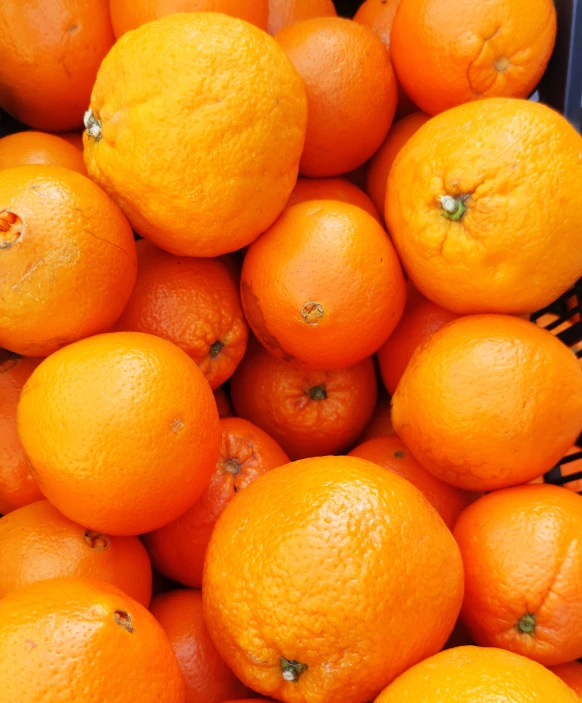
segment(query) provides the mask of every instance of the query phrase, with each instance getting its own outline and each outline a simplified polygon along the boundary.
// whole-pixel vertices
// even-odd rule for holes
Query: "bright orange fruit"
[[[324,178],[312,179],[299,177],[287,203],[287,207],[300,203],[315,200],[336,200],[358,206],[378,220],[381,220],[374,204],[362,190],[345,178]],[[381,213],[385,209],[382,204]]]
[[[86,169],[82,153],[74,146],[59,136],[35,131],[27,131],[11,134],[0,139],[0,170],[16,166],[44,164],[68,168],[87,176]]]
[[[297,22],[317,17],[335,17],[337,14],[333,0],[290,0],[269,0],[269,13],[268,30],[270,34],[274,35],[281,30]]]

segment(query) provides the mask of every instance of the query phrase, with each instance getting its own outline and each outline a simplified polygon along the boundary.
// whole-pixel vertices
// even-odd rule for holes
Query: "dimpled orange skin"
[[[138,233],[176,255],[214,257],[246,246],[273,223],[284,207],[295,184],[306,131],[307,101],[301,78],[274,39],[249,23],[218,13],[195,12],[171,15],[144,25],[122,37],[102,63],[92,94],[90,109],[100,124],[95,137],[84,134],[86,164],[91,177],[117,201]]]
[[[114,537],[89,530],[65,517],[45,499],[14,511],[0,520],[0,599],[13,591],[35,582],[60,577],[73,577],[97,579],[115,586],[147,608],[151,599],[152,579],[151,565],[144,546],[137,537]]]
[[[521,703],[576,703],[579,699],[559,678],[540,665],[524,657],[497,649],[468,646],[449,649],[434,656],[409,669],[384,690],[376,699],[375,703],[466,703],[513,703],[517,701]]]
[[[278,442],[292,459],[335,454],[349,447],[358,437],[371,418],[377,397],[377,387],[374,367],[371,357],[350,367],[328,371],[298,369],[271,356],[254,342],[231,380],[231,394],[236,413],[260,427]]]
[[[135,535],[158,528],[183,514],[205,490],[215,466],[220,440],[218,414],[210,387],[194,362],[176,346],[160,338],[140,333],[118,332],[89,338],[56,352],[39,366],[24,387],[18,409],[19,434],[43,494],[67,517],[92,529],[115,535]]]
[[[249,248],[244,261],[241,279],[241,298],[246,318],[253,332],[270,353],[294,365],[317,369],[336,369],[352,365],[373,354],[388,337],[400,319],[405,304],[405,285],[400,263],[388,236],[377,221],[358,207],[336,201],[310,201],[286,209],[276,223]]]
[[[358,206],[380,221],[379,213],[374,204],[362,190],[345,178],[330,178],[312,179],[299,177],[287,203],[287,207],[300,203],[315,200],[336,200]]]
[[[582,274],[582,194],[571,185],[582,180],[582,138],[562,116],[542,104],[501,98],[496,98],[460,106],[430,120],[407,143],[396,158],[389,177],[386,216],[388,228],[409,277],[425,296],[444,307],[460,313],[492,312],[528,313],[546,306],[567,290]],[[458,221],[448,220],[439,198],[448,196],[455,199],[466,197],[466,211]]]
[[[284,28],[301,21],[318,17],[336,17],[337,14],[333,0],[310,0],[306,3],[305,0],[269,0],[269,13],[268,30],[271,35],[274,35]]]
[[[72,692],[85,703],[103,703],[110,700],[119,703],[185,703],[183,681],[175,655],[161,627],[145,608],[116,588],[103,582],[72,578],[61,578],[33,584],[10,594],[0,601],[0,658],[4,665],[0,671],[0,686],[5,700],[23,703],[38,703],[49,700],[53,703],[70,703]]]
[[[142,537],[157,571],[162,573],[176,581],[192,587],[201,587],[204,559],[211,535],[218,518],[228,503],[241,491],[267,471],[289,462],[289,457],[266,432],[244,419],[231,417],[220,421],[222,435],[220,455],[207,490],[187,512],[172,522]]]
[[[269,472],[242,492],[223,512],[211,539],[204,570],[203,595],[207,625],[218,650],[237,676],[254,690],[289,703],[366,703],[401,671],[441,649],[454,626],[462,598],[463,578],[458,548],[442,520],[418,490],[402,478],[367,461],[350,457],[322,457],[295,462]],[[282,658],[308,666],[295,682],[283,679]],[[424,623],[422,628],[410,627],[411,621]]]
[[[368,28],[346,19],[331,17],[321,17],[308,20],[289,26],[278,33],[276,39],[287,54],[304,80],[308,104],[307,134],[300,165],[301,175],[315,177],[336,176],[355,169],[373,155],[383,141],[394,118],[397,99],[396,81],[388,52],[378,37]]]
[[[218,259],[179,257],[165,252],[146,240],[137,242],[138,272],[136,284],[128,303],[116,325],[117,330],[142,332],[159,336],[179,346],[195,361],[207,379],[212,389],[216,389],[231,376],[246,351],[248,328],[241,308],[238,283],[233,277],[227,265]]]
[[[550,667],[550,671],[561,679],[574,691],[580,696],[582,696],[582,665],[578,660],[564,664],[558,665],[554,667]]]
[[[47,164],[71,169],[87,176],[87,172],[82,153],[74,146],[58,136],[40,132],[28,131],[9,135],[0,139],[0,170],[16,166],[39,164]]]
[[[414,354],[392,398],[392,418],[395,430],[423,466],[442,480],[468,490],[487,491],[527,482],[550,470],[571,447],[580,432],[582,423],[582,369],[573,353],[551,334],[522,319],[497,315],[476,315],[455,320],[433,334]]]
[[[109,0],[113,28],[116,38],[120,37],[125,33],[146,23],[174,13],[189,13],[198,11],[209,12],[220,12],[249,22],[266,31],[269,13],[269,0],[215,0]]]
[[[87,336],[105,331],[115,323],[128,299],[135,281],[137,264],[132,229],[120,209],[106,194],[86,177],[68,169],[54,166],[29,166],[0,170],[0,266],[3,272],[0,282],[0,346],[25,356],[47,356],[60,347]]]

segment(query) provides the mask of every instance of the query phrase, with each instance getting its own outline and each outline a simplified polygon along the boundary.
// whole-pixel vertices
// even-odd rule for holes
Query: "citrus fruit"
[[[582,138],[563,117],[544,105],[523,100],[493,98],[457,107],[430,120],[406,143],[396,159],[389,176],[386,221],[404,267],[414,284],[429,300],[459,313],[493,312],[528,313],[548,305],[569,288],[582,274],[582,192],[571,186],[582,178]],[[525,212],[536,213],[532,218],[524,218]]]
[[[0,598],[26,585],[44,580],[67,576],[100,580],[115,586],[147,608],[150,602],[152,579],[151,565],[145,548],[137,537],[116,537],[89,530],[65,517],[45,499],[31,504],[14,511],[0,520]]]
[[[16,166],[39,164],[47,164],[71,169],[85,175],[87,173],[82,153],[75,147],[58,136],[41,132],[27,131],[11,134],[0,139],[0,170]]]
[[[559,487],[546,485],[516,487],[492,493],[481,498],[465,510],[457,522],[454,533],[462,554],[465,572],[465,593],[462,617],[477,644],[507,649],[547,665],[565,663],[582,656],[582,599],[579,586],[582,576],[582,549],[579,538],[582,527],[582,497]]]
[[[81,127],[99,65],[114,42],[108,0],[97,0],[90,2],[83,0],[0,0],[0,106],[20,121],[37,129],[49,131],[61,131]]]
[[[23,390],[18,409],[19,434],[43,493],[64,515],[88,528],[114,535],[132,535],[155,529],[183,514],[206,489],[215,466],[220,440],[218,415],[212,393],[200,370],[184,352],[166,340],[141,333],[119,332],[92,337],[68,346],[46,359],[33,373]]]
[[[374,204],[362,190],[345,178],[326,178],[312,179],[299,177],[287,203],[287,207],[300,203],[315,200],[336,200],[358,206],[373,216],[377,220],[381,220]],[[383,205],[381,210],[383,213]]]
[[[56,703],[69,703],[74,695],[85,703],[103,703],[108,700],[117,703],[184,703],[184,686],[177,660],[163,631],[154,618],[145,608],[113,586],[101,582],[74,578],[60,578],[36,583],[11,593],[0,601],[0,659],[4,664],[0,670],[0,686],[4,699],[21,703],[37,703],[44,699]]]
[[[54,135],[59,137],[63,139],[77,148],[82,152],[83,150],[83,135],[82,130],[75,130],[73,131],[61,132]]]
[[[391,404],[390,397],[381,389],[378,394],[378,399],[371,419],[359,439],[360,443],[376,437],[386,437],[394,434],[391,417]]]
[[[295,462],[268,472],[239,495],[222,514],[214,530],[207,555],[202,588],[207,625],[218,650],[235,674],[254,690],[286,702],[340,700],[349,703],[366,703],[401,671],[441,649],[454,625],[462,598],[462,567],[456,544],[440,517],[420,492],[404,479],[367,461],[350,457],[323,457]],[[411,621],[422,622],[422,628],[411,627]]]
[[[124,310],[116,325],[117,330],[142,332],[156,335],[171,341],[185,351],[197,364],[214,390],[230,377],[243,356],[247,346],[248,330],[241,307],[238,283],[225,263],[218,259],[200,259],[176,256],[165,252],[143,239],[137,243],[138,269],[136,285]]]
[[[284,207],[295,183],[306,130],[307,102],[301,78],[275,40],[249,23],[218,13],[177,13],[146,24],[119,40],[101,65],[86,118],[85,158],[90,176],[119,203],[137,233],[176,255],[212,257],[245,247],[272,224]]]
[[[514,317],[497,315],[476,315],[455,320],[433,334],[414,354],[397,388],[392,401],[392,417],[395,430],[422,465],[443,480],[465,489],[487,491],[526,482],[551,469],[576,440],[582,425],[582,369],[573,353],[551,334],[526,321]]]
[[[578,661],[575,661],[559,665],[550,668],[550,670],[563,681],[580,696],[582,696],[582,664]]]
[[[301,175],[318,177],[339,175],[356,168],[372,156],[382,143],[394,118],[397,98],[396,83],[388,52],[378,37],[368,28],[346,19],[333,17],[319,17],[288,26],[277,34],[276,38],[304,80],[308,104],[307,134],[300,164]]]
[[[115,323],[128,299],[136,278],[136,254],[131,228],[117,205],[88,178],[68,169],[54,166],[21,166],[0,171],[0,265],[3,273],[0,279],[0,346],[26,356],[46,356],[60,347],[86,336],[107,330]]]
[[[292,459],[339,453],[350,446],[358,437],[371,418],[377,395],[377,389],[374,366],[371,357],[349,367],[327,371],[298,369],[270,355],[254,342],[231,380],[231,395],[236,414],[247,419],[261,428],[277,441]]]
[[[282,29],[293,24],[300,21],[317,17],[335,17],[337,14],[333,0],[310,0],[307,2],[304,0],[269,0],[269,11],[268,30],[270,34],[274,35]]]
[[[233,416],[233,411],[229,395],[228,394],[225,389],[221,387],[214,390],[213,393],[215,400],[218,412],[220,418],[227,418]]]
[[[216,521],[228,503],[241,491],[267,471],[289,462],[289,458],[277,443],[258,427],[244,419],[235,417],[220,420],[222,436],[220,453],[210,484],[205,492],[189,510],[172,522],[142,537],[157,570],[178,582],[195,587],[201,587],[204,557]]]
[[[389,238],[376,220],[358,207],[336,201],[310,201],[286,209],[274,225],[250,247],[244,261],[241,278],[241,298],[247,321],[260,342],[274,355],[295,365],[318,369],[334,369],[352,365],[373,354],[388,337],[400,319],[405,304],[405,284],[399,261]]]

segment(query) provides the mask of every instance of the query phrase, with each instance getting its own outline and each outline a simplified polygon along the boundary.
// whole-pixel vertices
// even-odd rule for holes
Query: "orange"
[[[286,209],[276,223],[249,248],[242,268],[241,291],[243,309],[250,327],[259,340],[272,354],[295,365],[318,369],[336,369],[354,364],[374,353],[388,337],[398,322],[405,304],[405,284],[399,261],[390,240],[378,222],[358,207],[336,201],[310,201]]]
[[[0,346],[22,355],[45,356],[78,339],[109,329],[120,315],[130,295],[136,276],[136,254],[132,231],[121,211],[110,198],[86,177],[67,169],[54,166],[21,166],[0,171],[0,266],[3,272],[0,281]]]
[[[229,395],[228,394],[225,389],[221,387],[214,390],[213,392],[218,412],[220,418],[227,418],[233,416],[233,411]]]
[[[350,457],[323,457],[295,462],[269,472],[239,495],[222,514],[213,533],[205,565],[203,591],[206,622],[214,642],[225,661],[245,684],[261,693],[289,703],[308,701],[342,701],[346,703],[366,703],[400,672],[442,648],[455,623],[462,596],[462,567],[456,544],[441,519],[419,491],[402,478],[367,461]],[[411,621],[424,623],[422,628],[411,627]]]
[[[268,30],[270,34],[274,35],[284,28],[301,21],[317,17],[335,17],[337,14],[333,0],[290,0],[269,0],[269,11]]]
[[[204,0],[109,0],[110,4],[111,18],[115,35],[118,38],[128,31],[132,30],[146,23],[174,13],[187,13],[199,11],[210,12],[218,12],[247,21],[266,31],[269,12],[269,0]]]
[[[582,369],[572,352],[552,335],[529,322],[514,317],[495,315],[478,315],[457,319],[433,334],[414,354],[398,386],[392,402],[392,417],[395,430],[422,465],[442,480],[465,489],[487,491],[526,482],[539,476],[554,466],[575,441],[582,427]]]
[[[108,0],[26,0],[0,0],[0,106],[20,121],[37,129],[49,131],[61,131],[75,129],[82,125],[84,112],[88,105],[91,91],[100,63],[114,43]]]
[[[550,667],[550,670],[561,679],[580,696],[582,696],[582,665],[578,660],[564,664],[558,665],[554,667]]]
[[[33,373],[23,390],[18,409],[19,434],[43,493],[64,515],[90,529],[116,535],[138,534],[158,528],[183,514],[204,493],[214,469],[220,441],[218,414],[212,393],[200,370],[184,352],[165,340],[147,334],[119,332],[92,337],[68,346],[46,359]]]
[[[579,233],[582,226],[582,193],[572,185],[582,179],[582,138],[563,117],[544,105],[528,101],[498,98],[462,105],[432,119],[410,138],[396,159],[389,176],[386,221],[404,267],[414,284],[428,299],[459,313],[493,312],[528,313],[546,306],[567,290],[582,274],[582,250]],[[524,212],[534,212],[536,217],[524,219]]]
[[[185,703],[222,703],[227,698],[252,694],[234,675],[220,657],[211,639],[204,621],[202,597],[200,591],[188,590],[175,590],[155,597],[152,601],[150,610],[165,632],[175,652],[184,680],[186,692]]]
[[[411,668],[384,690],[374,703],[492,703],[549,703],[576,703],[578,697],[553,674],[538,664],[524,657],[497,649],[468,646],[450,649],[436,655]]]
[[[77,148],[82,152],[83,150],[83,139],[82,130],[77,131],[61,132],[55,135],[73,145]]]
[[[331,371],[298,369],[273,357],[255,343],[250,348],[231,381],[231,392],[236,414],[251,421],[273,437],[293,459],[337,453],[343,451],[355,441],[371,418],[377,395],[375,372],[372,360],[368,358],[350,367]]]
[[[17,433],[16,411],[22,388],[41,360],[32,358],[22,358],[0,351],[0,514],[5,515],[16,509],[42,499],[42,494],[30,471],[30,466]]]
[[[117,703],[185,703],[184,685],[178,664],[169,642],[155,619],[145,608],[113,586],[100,582],[71,578],[60,578],[37,583],[10,594],[0,601],[0,659],[4,664],[0,670],[0,689],[5,700],[23,703],[38,703],[44,699],[56,703],[70,703],[73,695],[85,703],[103,703],[108,700]]]
[[[390,471],[397,473],[418,488],[441,516],[448,527],[452,529],[463,509],[472,502],[475,496],[450,485],[437,478],[419,464],[404,444],[396,435],[371,439],[359,445],[349,452],[349,456],[353,456],[370,461]]]
[[[388,179],[392,166],[397,155],[412,135],[416,133],[429,119],[424,113],[416,112],[394,123],[390,129],[385,140],[368,164],[366,172],[366,191],[376,207],[383,217],[385,211]]]
[[[582,527],[582,496],[549,484],[515,487],[484,496],[467,508],[458,520],[454,534],[462,554],[465,573],[465,593],[462,618],[477,644],[507,649],[549,666],[568,662],[582,656],[582,597],[579,589],[582,576],[582,546],[579,538]]]
[[[565,456],[562,461],[566,460],[570,456],[576,454],[578,458],[574,458],[570,461],[566,461],[560,464],[560,474],[563,476],[571,476],[580,472],[582,472],[582,463],[581,448],[578,446],[574,446],[565,453]],[[571,481],[563,484],[564,488],[568,489],[574,492],[582,493],[582,479],[575,479]]]
[[[556,15],[553,0],[539,0],[533,4],[528,0],[486,0],[480,4],[476,12],[474,0],[401,0],[394,21],[391,38],[391,53],[398,78],[407,94],[425,113],[433,115],[458,105],[483,98],[501,96],[525,98],[532,93],[544,72],[553,49],[556,35]]]
[[[177,255],[212,257],[239,249],[249,244],[272,224],[284,207],[295,184],[306,131],[307,103],[303,81],[275,40],[261,30],[241,20],[217,13],[177,13],[146,24],[119,40],[101,65],[86,117],[85,158],[89,174],[117,201],[140,236]]]
[[[26,585],[48,579],[68,576],[101,580],[115,586],[147,608],[150,602],[152,581],[151,565],[145,548],[137,537],[114,537],[87,529],[65,517],[47,501],[43,500],[26,506],[14,511],[0,520],[0,598]]]
[[[172,342],[185,351],[197,364],[214,390],[230,377],[245,353],[248,336],[248,329],[241,307],[238,283],[233,277],[226,264],[218,259],[199,259],[175,256],[159,249],[149,242],[143,240],[137,243],[138,273],[135,287],[127,305],[116,325],[116,329],[154,334]]]
[[[338,175],[355,169],[373,155],[383,141],[394,118],[397,99],[396,83],[388,52],[378,37],[368,28],[348,20],[334,17],[319,17],[285,27],[276,38],[304,80],[308,104],[307,135],[300,165],[301,175],[318,177]]]
[[[9,135],[0,139],[0,170],[21,165],[45,164],[67,168],[71,169],[85,175],[87,174],[82,153],[74,146],[58,136],[40,132],[28,131]]]
[[[378,352],[377,356],[380,370],[384,384],[390,394],[394,394],[400,380],[415,350],[422,344],[436,331],[458,317],[456,314],[424,298],[409,282],[407,288],[407,300],[403,315],[394,331]]]
[[[358,441],[363,442],[378,437],[386,437],[394,434],[391,418],[391,402],[389,397],[382,389],[378,394],[378,399],[371,419]]]
[[[332,178],[312,179],[299,177],[287,203],[287,207],[300,203],[315,200],[336,200],[358,206],[380,221],[378,211],[372,201],[362,190],[345,178]],[[383,205],[381,211],[383,212]]]
[[[289,462],[289,458],[277,443],[258,427],[241,418],[227,418],[220,421],[222,438],[220,454],[209,486],[196,503],[186,513],[167,525],[142,537],[157,570],[178,582],[195,587],[201,587],[204,558],[212,531],[218,518],[226,506],[240,491],[267,471]]]

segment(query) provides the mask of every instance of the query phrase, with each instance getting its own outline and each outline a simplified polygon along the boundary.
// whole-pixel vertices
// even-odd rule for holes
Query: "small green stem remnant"
[[[225,345],[221,342],[217,340],[210,347],[209,354],[211,358],[216,358],[220,352],[221,350]]]
[[[327,394],[325,384],[321,384],[311,388],[309,392],[310,398],[313,400],[323,400],[327,399]]]
[[[455,221],[461,220],[467,209],[466,204],[465,203],[469,196],[462,196],[455,198],[451,196],[447,195],[439,198],[443,211],[443,216],[450,220]]]
[[[85,112],[84,117],[84,124],[89,138],[93,138],[97,142],[101,139],[102,135],[102,122],[96,118],[91,108]]]
[[[281,664],[283,680],[296,683],[303,672],[307,670],[308,666],[295,660],[289,660],[282,657],[280,660]]]
[[[535,635],[536,619],[535,615],[527,613],[517,622],[516,627],[517,631],[522,634]]]

